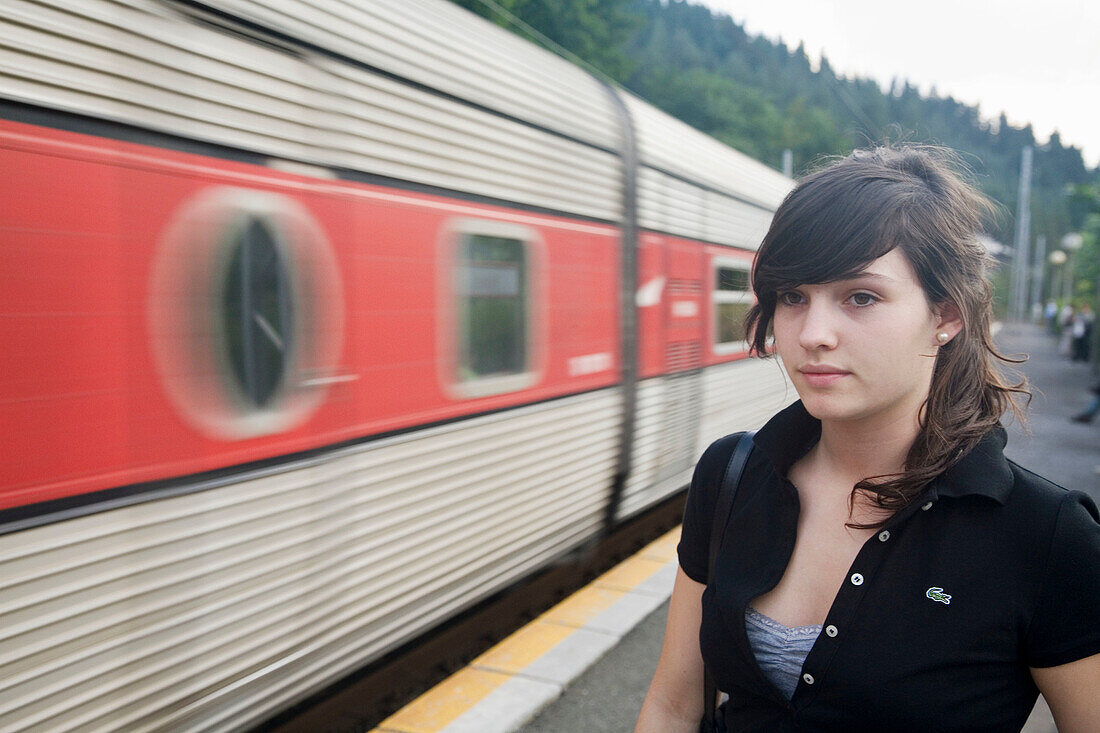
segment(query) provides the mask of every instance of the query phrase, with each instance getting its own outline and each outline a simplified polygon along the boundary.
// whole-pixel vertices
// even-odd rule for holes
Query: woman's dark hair
[[[971,450],[985,434],[998,425],[1006,409],[1023,417],[1013,397],[1028,394],[1025,381],[1011,386],[999,372],[997,361],[1016,361],[998,353],[991,337],[992,289],[985,273],[991,259],[977,237],[984,216],[993,213],[993,204],[965,181],[956,155],[946,149],[920,146],[860,150],[803,178],[780,205],[755,259],[751,283],[758,302],[747,313],[745,324],[753,354],[768,356],[767,343],[779,291],[797,285],[825,283],[853,277],[873,261],[897,247],[907,257],[931,306],[953,303],[963,323],[961,333],[938,350],[929,396],[922,408],[919,434],[908,452],[903,473],[865,478],[854,486],[852,498],[864,491],[879,507],[895,511],[910,502],[933,479]],[[850,526],[864,528],[879,527],[882,523]]]

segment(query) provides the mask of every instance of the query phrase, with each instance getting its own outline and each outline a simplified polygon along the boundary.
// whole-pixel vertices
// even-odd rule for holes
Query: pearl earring
[[[944,332],[939,332],[936,337],[938,341],[941,345],[945,344],[949,341],[950,337],[948,333]]]

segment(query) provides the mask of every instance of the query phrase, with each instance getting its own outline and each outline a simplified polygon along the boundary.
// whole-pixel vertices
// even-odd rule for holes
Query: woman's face
[[[928,394],[938,348],[937,333],[943,331],[953,338],[961,327],[959,321],[941,317],[932,310],[907,258],[897,247],[871,263],[853,278],[822,284],[796,286],[779,292],[773,323],[776,349],[808,413],[822,420],[914,419]]]

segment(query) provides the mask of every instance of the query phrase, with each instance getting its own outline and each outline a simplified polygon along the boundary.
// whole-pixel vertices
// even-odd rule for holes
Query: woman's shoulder
[[[720,483],[734,451],[743,439],[752,439],[753,432],[736,432],[724,436],[712,442],[705,450],[696,465],[696,478],[708,485],[713,485]]]
[[[1064,487],[1010,460],[1008,464],[1013,476],[1013,485],[1006,507],[1023,524],[1033,528],[1050,526],[1056,535],[1073,534],[1091,535],[1100,542],[1100,513],[1094,500],[1086,493]]]
[[[1092,515],[1094,519],[1100,520],[1100,514],[1094,501],[1088,494],[1062,486],[1008,459],[1007,462],[1013,478],[1012,490],[1009,495],[1010,503],[1015,504],[1019,510],[1031,513],[1055,514],[1064,510],[1067,504],[1079,505],[1086,512]]]
[[[678,548],[681,566],[692,579],[702,583],[706,582],[710,535],[714,513],[725,474],[735,449],[749,434],[741,432],[724,436],[711,443],[697,462],[688,493],[684,513],[680,542]],[[754,451],[753,456],[760,452]]]
[[[993,500],[989,503],[982,501],[976,504],[968,501],[960,505],[960,510],[969,507],[978,512],[980,506],[999,507],[998,516],[1019,522],[1031,532],[1038,530],[1047,521],[1053,521],[1068,505],[1077,505],[1087,514],[1097,517],[1096,505],[1086,493],[1068,489],[1020,465],[1004,454],[1008,434],[1001,425],[982,436],[978,443],[955,464],[936,479],[934,484],[937,495],[962,499]]]
[[[1100,652],[1100,635],[1097,610],[1100,606],[1100,515],[1092,498],[1083,492],[1065,488],[1010,461],[1014,485],[1006,506],[1018,531],[1005,539],[1013,544],[1010,551],[1017,554],[1013,565],[1019,577],[1032,578],[1029,608],[1023,649],[1027,664],[1032,667],[1051,667],[1074,661]]]

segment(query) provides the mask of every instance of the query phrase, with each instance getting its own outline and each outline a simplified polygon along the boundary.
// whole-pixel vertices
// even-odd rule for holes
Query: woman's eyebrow
[[[850,281],[866,279],[885,282],[896,282],[896,279],[887,275],[873,272],[865,272],[856,273],[849,277],[841,278],[842,281]]]

